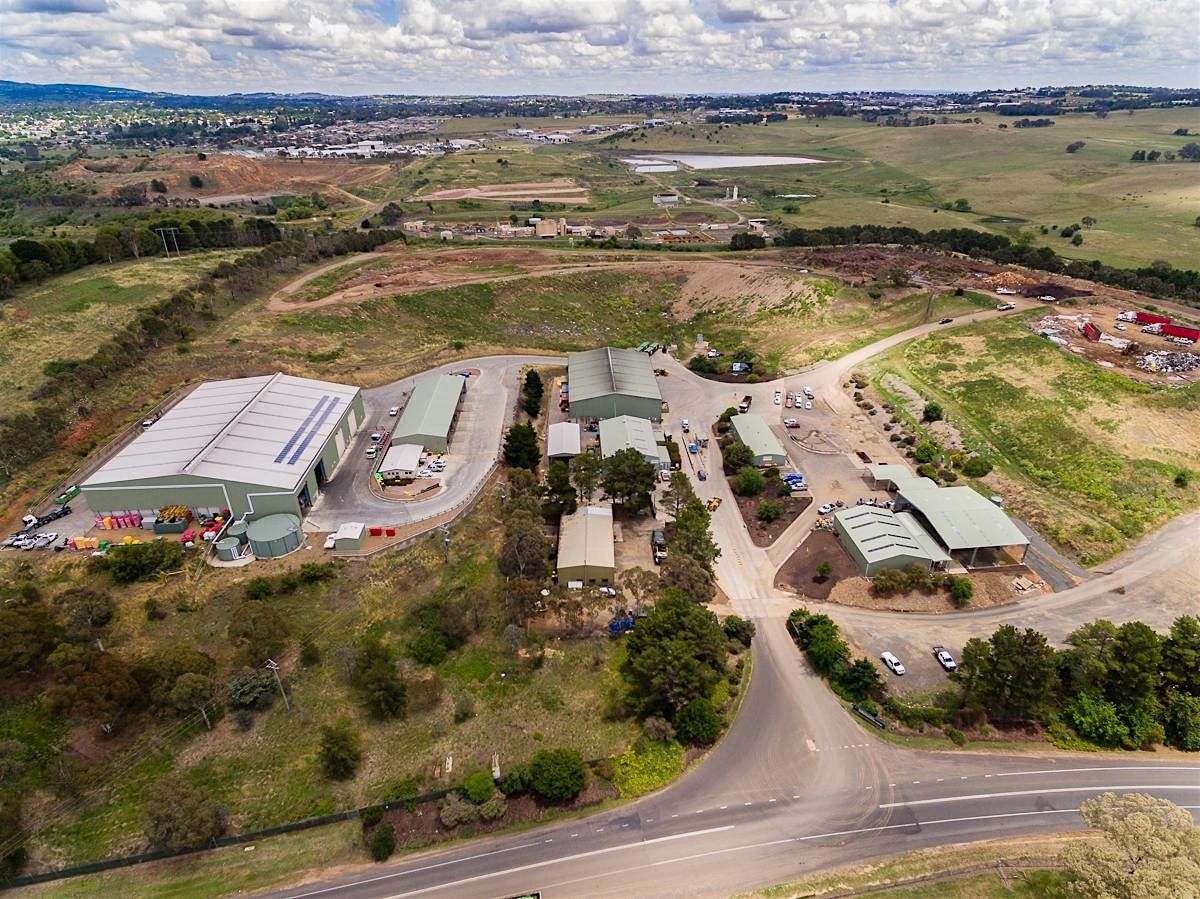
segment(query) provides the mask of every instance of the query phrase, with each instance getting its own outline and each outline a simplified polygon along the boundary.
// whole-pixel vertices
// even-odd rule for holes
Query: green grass
[[[1197,487],[1176,488],[1172,482],[1177,471],[1194,467],[1200,424],[1200,387],[1178,390],[1150,387],[1066,353],[1028,330],[1018,319],[1003,319],[932,335],[890,352],[874,368],[876,386],[886,395],[880,379],[892,371],[927,397],[941,402],[949,417],[975,445],[991,447],[993,463],[1022,490],[1006,499],[1037,528],[1089,565],[1113,555],[1136,537],[1200,503]]]

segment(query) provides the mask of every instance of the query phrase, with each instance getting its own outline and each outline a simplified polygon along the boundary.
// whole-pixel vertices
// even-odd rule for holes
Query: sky
[[[795,90],[960,90],[1058,84],[1124,84],[1200,87],[1200,7],[1195,0],[598,0],[42,0],[0,0],[0,80],[87,83],[197,94],[262,91],[364,94],[682,93]]]

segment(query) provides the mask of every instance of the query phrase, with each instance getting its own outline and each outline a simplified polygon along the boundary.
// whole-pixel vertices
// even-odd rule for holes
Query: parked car
[[[776,390],[774,394],[774,405],[782,405],[782,395],[781,391]]]
[[[385,435],[381,432],[376,431],[371,433],[370,440],[375,443],[379,443]]]
[[[948,672],[954,672],[957,668],[957,663],[951,654],[943,647],[934,647],[934,653],[935,657],[941,666]]]
[[[398,415],[400,410],[399,406],[394,406],[389,408],[388,413],[389,416],[394,417]]]
[[[803,392],[804,396],[808,398],[813,398],[814,394],[812,388],[809,386],[803,386]]]
[[[821,505],[818,509],[818,513],[821,515],[826,515],[832,512],[835,508],[834,504],[830,503],[826,503]]]
[[[690,421],[684,417],[681,422],[681,428],[684,433],[690,433]]]
[[[53,532],[39,534],[34,543],[34,548],[39,549],[45,548],[51,546],[58,538],[58,534]]]
[[[889,651],[884,651],[880,657],[884,664],[896,675],[901,676],[905,674],[906,670],[903,664],[894,654]]]
[[[953,322],[953,318],[949,317],[945,317],[939,320],[939,324],[948,324]]]
[[[365,452],[366,458],[372,460],[376,457],[378,449],[376,445],[372,444],[367,448]]]
[[[797,419],[793,418],[786,418],[783,423],[786,428],[800,428],[800,423]]]
[[[700,481],[707,481],[707,472],[703,469],[699,469],[697,472],[697,476]]]
[[[804,403],[804,410],[811,410],[813,407],[812,401],[807,399]]]
[[[785,408],[792,408],[794,404],[794,397],[790,392],[785,395]]]
[[[1016,308],[1016,304],[1012,302],[1005,302],[997,305],[996,309],[999,311],[1007,311],[1012,310]]]

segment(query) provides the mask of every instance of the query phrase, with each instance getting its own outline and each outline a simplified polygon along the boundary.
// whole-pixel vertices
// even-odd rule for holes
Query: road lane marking
[[[1047,769],[1028,771],[997,773],[996,777],[1021,776],[1028,776],[1048,774],[1083,773],[1091,772],[1112,771],[1150,770],[1179,771],[1183,770],[1193,772],[1200,775],[1200,765],[1174,766],[1157,765],[1149,766],[1130,766],[1089,767],[1061,769]]]
[[[1200,791],[1200,784],[1192,785],[1142,785],[1086,786],[989,793],[947,797],[880,804],[879,809],[934,804],[947,802],[1062,793],[1131,791],[1144,792],[1150,790],[1181,790]]]
[[[639,847],[732,830],[735,825],[728,825],[609,847],[583,852],[487,873],[390,896],[384,899],[398,899],[476,882],[508,874],[513,874],[577,860],[631,849]],[[422,872],[471,860],[461,859],[407,870],[362,881],[307,893],[293,895],[289,899],[295,899],[383,880]],[[513,848],[528,848],[541,844],[528,844],[527,846]],[[475,859],[496,853],[486,853]]]

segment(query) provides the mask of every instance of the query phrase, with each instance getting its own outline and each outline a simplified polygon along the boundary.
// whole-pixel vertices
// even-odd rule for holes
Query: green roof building
[[[457,375],[438,374],[418,380],[392,434],[391,445],[418,444],[428,452],[446,453],[465,389],[465,379]]]
[[[876,506],[864,505],[843,509],[834,514],[834,532],[839,541],[866,577],[871,577],[886,569],[903,569],[916,564],[928,570],[935,565],[944,565],[951,558],[911,515]]]
[[[662,415],[662,399],[649,355],[634,350],[605,347],[572,354],[568,357],[568,393],[571,418],[600,420],[626,415],[660,422]]]
[[[783,466],[787,460],[786,454],[782,446],[763,418],[756,414],[737,414],[730,417],[730,423],[736,438],[750,448],[754,456],[753,464],[760,467],[769,466]]]
[[[992,565],[1002,560],[1001,555],[1010,555],[1017,561],[1023,561],[1030,541],[1002,509],[969,487],[940,487],[929,478],[913,478],[896,483],[895,511],[910,511],[916,519],[949,552],[969,567],[975,567],[981,560]]]
[[[610,505],[579,507],[576,512],[561,518],[557,561],[558,582],[572,588],[590,585],[609,585],[613,581],[615,569],[614,533],[612,509]]]
[[[650,420],[623,415],[603,420],[599,424],[599,439],[602,458],[607,458],[623,450],[632,448],[638,451],[644,459],[660,470],[670,469],[670,459],[665,447],[659,444],[659,439]]]

